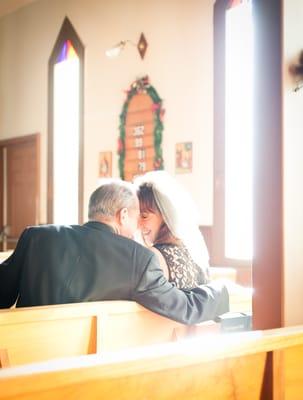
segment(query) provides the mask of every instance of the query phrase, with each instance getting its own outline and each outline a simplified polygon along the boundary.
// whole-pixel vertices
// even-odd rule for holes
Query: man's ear
[[[126,208],[122,208],[122,209],[118,211],[117,215],[119,224],[123,226],[126,223],[128,219],[128,209]]]

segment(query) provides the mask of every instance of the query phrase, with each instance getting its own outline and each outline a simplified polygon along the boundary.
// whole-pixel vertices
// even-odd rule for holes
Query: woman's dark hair
[[[137,194],[139,199],[140,207],[140,213],[148,212],[160,214],[163,218],[163,216],[157,204],[153,193],[152,184],[148,183],[144,183],[139,186]],[[154,243],[156,244],[169,243],[178,243],[178,239],[174,237],[167,225],[163,220],[163,222],[157,236]]]

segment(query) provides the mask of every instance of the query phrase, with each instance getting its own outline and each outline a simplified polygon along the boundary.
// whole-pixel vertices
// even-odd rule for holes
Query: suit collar
[[[96,221],[90,221],[86,223],[83,226],[102,231],[107,231],[113,233],[115,233],[114,229],[110,225]]]

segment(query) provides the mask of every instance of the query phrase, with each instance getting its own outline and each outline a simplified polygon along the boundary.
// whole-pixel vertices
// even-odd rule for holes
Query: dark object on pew
[[[216,322],[220,322],[221,326],[221,332],[224,333],[230,333],[244,331],[248,331],[252,329],[252,317],[251,313],[235,312],[228,312],[226,313],[221,315],[217,317]]]

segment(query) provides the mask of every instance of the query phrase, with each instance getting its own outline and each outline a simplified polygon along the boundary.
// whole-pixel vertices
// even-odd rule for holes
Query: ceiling
[[[13,12],[19,8],[23,7],[28,4],[36,0],[0,0],[0,17],[10,13]]]

